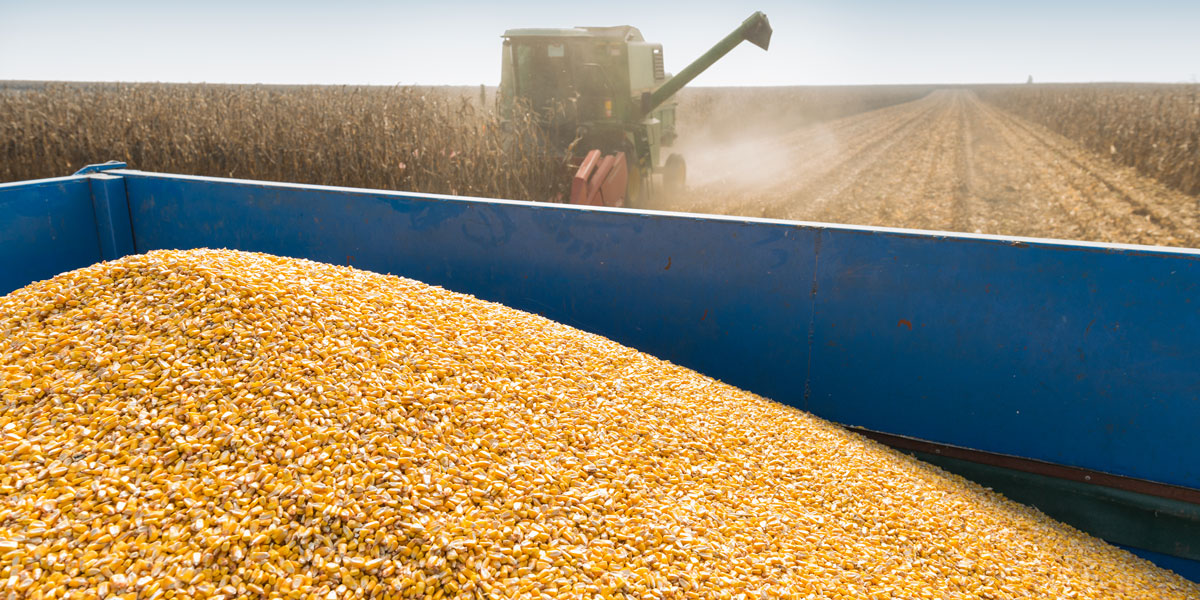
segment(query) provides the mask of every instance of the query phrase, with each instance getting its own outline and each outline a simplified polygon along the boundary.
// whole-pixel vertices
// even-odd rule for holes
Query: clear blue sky
[[[1038,81],[1193,81],[1200,77],[1200,0],[1090,1],[929,1],[894,2],[838,0],[679,3],[617,0],[606,2],[463,2],[447,1],[405,2],[373,0],[264,2],[245,0],[126,2],[24,1],[0,0],[0,79],[21,79],[364,84],[497,84],[499,77],[500,34],[505,28],[629,24],[638,26],[649,40],[663,42],[668,70],[678,71],[757,8],[767,13],[776,31],[769,54],[745,44],[697,80],[694,85],[742,85],[1021,82],[1030,74]]]

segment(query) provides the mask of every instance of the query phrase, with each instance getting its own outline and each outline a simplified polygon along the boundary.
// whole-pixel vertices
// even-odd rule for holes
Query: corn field
[[[291,87],[153,84],[52,85],[0,94],[0,182],[66,175],[85,165],[115,158],[141,170],[214,176],[546,201],[555,199],[565,183],[560,157],[548,156],[542,134],[531,117],[502,124],[495,111],[481,104],[479,93],[411,87],[380,88],[319,86]]]
[[[1041,84],[1013,86],[983,86],[977,89],[980,98],[998,107],[1040,124],[1115,160],[1188,194],[1200,194],[1200,85],[1114,84]]]
[[[494,89],[460,88],[131,84],[37,84],[0,90],[0,182],[66,175],[85,165],[115,158],[141,170],[214,176],[545,201],[560,198],[568,181],[562,158],[554,153],[532,117],[502,124],[494,108]],[[774,127],[819,121],[913,100],[932,89],[920,86],[877,86],[873,87],[710,89],[685,90],[680,96],[681,129],[728,138]]]
[[[562,161],[532,117],[502,123],[495,110],[494,89],[461,88],[135,84],[10,84],[0,84],[0,182],[67,175],[83,165],[115,159],[149,171],[544,201],[560,200],[570,179]],[[1200,86],[1131,84],[970,86],[969,90],[991,105],[1054,130],[1092,150],[1188,194],[1200,194]],[[937,85],[746,88],[687,88],[677,96],[680,139],[726,156],[742,145],[755,150],[753,164],[762,163],[763,139],[856,115],[879,114],[878,109],[910,103],[931,93]],[[744,177],[728,177],[737,184],[736,194],[746,195]],[[837,213],[823,217],[840,221],[849,218]]]

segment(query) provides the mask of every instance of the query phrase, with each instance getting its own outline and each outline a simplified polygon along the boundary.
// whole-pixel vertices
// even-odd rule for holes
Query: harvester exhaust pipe
[[[772,29],[765,14],[761,12],[755,12],[736,29],[652,93],[647,101],[643,102],[642,111],[644,116],[665,102],[679,90],[721,58],[743,41],[747,41],[767,51],[772,33]]]

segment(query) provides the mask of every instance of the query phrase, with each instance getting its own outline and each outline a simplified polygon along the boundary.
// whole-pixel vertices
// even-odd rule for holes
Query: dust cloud
[[[687,133],[681,136],[675,150],[687,160],[689,187],[719,190],[732,193],[763,190],[791,179],[788,175],[803,167],[802,158],[806,155],[821,154],[832,155],[838,152],[840,145],[828,128],[821,125],[811,125],[798,130],[779,132],[750,131],[733,135],[726,134],[716,135],[708,130]]]
[[[649,208],[746,216],[792,218],[792,212],[805,213],[805,206],[815,200],[803,188],[813,187],[814,181],[835,168],[839,161],[855,154],[866,130],[854,126],[860,115],[887,113],[886,108],[913,102],[930,94],[933,86],[816,86],[741,88],[687,88],[679,94],[677,108],[679,138],[675,146],[663,151],[682,155],[688,165],[688,189],[670,198],[659,198]]]
[[[750,127],[735,131],[723,126],[692,126],[681,134],[675,145],[665,152],[680,154],[687,164],[687,183],[683,191],[661,200],[655,208],[670,210],[751,216],[763,216],[764,210],[757,205],[770,199],[790,196],[789,191],[798,181],[802,181],[814,165],[824,163],[841,152],[842,144],[830,128],[822,123],[811,123],[804,125],[782,125],[776,128]],[[770,115],[758,114],[757,118],[767,122]]]

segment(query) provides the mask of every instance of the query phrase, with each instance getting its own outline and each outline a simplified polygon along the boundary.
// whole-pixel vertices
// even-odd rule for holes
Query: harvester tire
[[[671,154],[667,159],[664,165],[663,172],[663,184],[667,194],[673,194],[681,192],[685,189],[686,181],[686,164],[682,156],[678,154]]]

